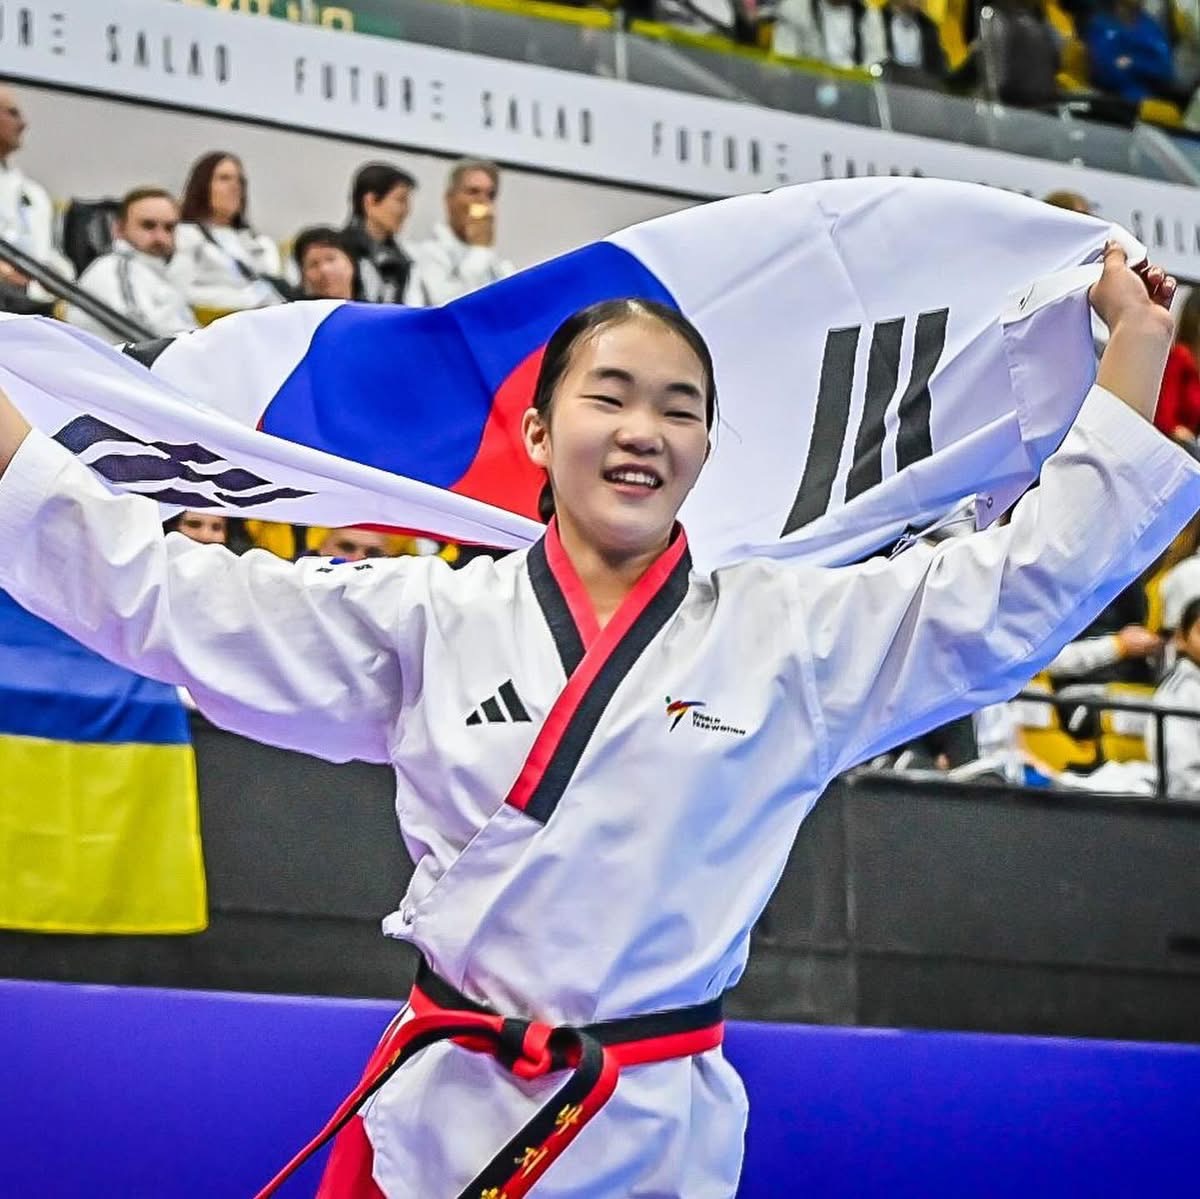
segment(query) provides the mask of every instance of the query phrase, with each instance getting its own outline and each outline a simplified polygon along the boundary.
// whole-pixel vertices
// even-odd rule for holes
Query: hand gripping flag
[[[1137,262],[1145,249],[1105,223],[985,187],[941,181],[886,178],[809,184],[708,204],[633,227],[437,309],[419,310],[319,300],[229,316],[200,331],[118,353],[74,329],[35,317],[0,321],[0,382],[28,416],[114,484],[177,505],[301,524],[373,523],[501,546],[527,545],[541,533],[534,518],[542,477],[525,456],[519,430],[546,341],[565,316],[597,300],[639,295],[677,306],[695,322],[712,347],[722,410],[712,456],[682,514],[697,561],[706,567],[760,553],[837,564],[862,558],[977,494],[995,517],[1030,484],[1071,423],[1094,376],[1095,358],[1086,292],[1108,236],[1119,237]]]

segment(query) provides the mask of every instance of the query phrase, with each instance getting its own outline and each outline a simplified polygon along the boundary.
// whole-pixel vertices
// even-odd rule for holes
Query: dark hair
[[[329,226],[320,225],[303,228],[296,236],[293,245],[293,257],[297,267],[303,270],[303,261],[306,253],[313,247],[326,247],[339,250],[354,262],[354,255],[347,245],[340,232]]]
[[[410,189],[415,189],[417,185],[416,180],[410,173],[386,163],[374,162],[362,166],[356,173],[352,181],[351,200],[352,215],[359,218],[364,217],[364,202],[369,194],[379,199],[387,195],[397,187],[402,185]]]
[[[1176,631],[1181,636],[1186,637],[1191,629],[1200,619],[1200,597],[1189,601],[1183,609]]]
[[[126,193],[120,201],[116,218],[123,223],[128,219],[129,211],[133,205],[144,200],[159,198],[169,200],[172,204],[176,203],[175,198],[169,190],[156,186],[141,186],[133,189]]]
[[[718,414],[718,405],[713,360],[708,346],[699,330],[678,310],[655,300],[630,297],[621,299],[600,301],[574,313],[560,324],[547,342],[534,388],[532,405],[544,422],[548,422],[554,393],[570,365],[576,347],[583,339],[605,327],[647,317],[659,322],[684,341],[700,361],[705,377],[705,426],[711,431]],[[554,514],[554,499],[548,478],[539,497],[538,516],[547,523]]]
[[[297,268],[303,273],[305,256],[309,250],[315,247],[327,247],[340,251],[348,258],[352,266],[352,297],[356,300],[363,300],[363,292],[358,257],[342,233],[329,226],[310,226],[300,231],[293,242],[292,253]],[[297,295],[302,298],[307,295],[302,284]]]
[[[248,193],[244,170],[240,159],[234,154],[223,151],[213,151],[199,158],[191,167],[180,203],[181,221],[206,224],[211,218],[211,182],[217,168],[222,161],[231,160],[237,165],[243,188],[241,208],[232,221],[233,228],[245,228],[248,223]]]

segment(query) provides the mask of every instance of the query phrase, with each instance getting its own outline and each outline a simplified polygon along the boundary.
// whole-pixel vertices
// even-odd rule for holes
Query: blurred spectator
[[[1088,627],[1081,638],[1064,648],[1050,668],[1056,682],[1070,681],[1092,683],[1129,683],[1150,684],[1156,681],[1162,642],[1148,631],[1148,601],[1141,580],[1136,580],[1111,601]],[[1104,644],[1105,640],[1110,641],[1106,650]]]
[[[887,76],[894,81],[921,86],[937,86],[946,78],[948,66],[938,27],[924,10],[923,0],[886,0],[881,10],[886,51],[885,60]]]
[[[331,528],[316,549],[317,556],[334,558],[349,562],[353,562],[393,556],[389,542],[389,535],[383,532],[359,527]]]
[[[164,531],[169,532],[178,532],[198,543],[227,545],[229,538],[229,521],[224,515],[187,510],[164,522]]]
[[[1174,643],[1177,655],[1174,667],[1155,692],[1154,702],[1164,707],[1193,709],[1200,715],[1200,598],[1188,603],[1182,612]],[[1177,717],[1164,720],[1163,739],[1165,752],[1168,790],[1170,794],[1200,799],[1200,720]],[[1150,761],[1156,762],[1157,748],[1153,735],[1147,738]]]
[[[171,276],[193,307],[221,312],[268,306],[290,297],[290,287],[280,278],[281,266],[278,248],[267,236],[254,233],[247,221],[247,183],[240,159],[219,150],[203,156],[191,168],[181,203],[182,222],[176,232],[176,253],[169,266]]]
[[[363,296],[357,267],[341,233],[328,226],[315,226],[302,230],[296,237],[293,248],[293,255],[300,274],[302,291],[305,298],[361,300]]]
[[[514,273],[513,264],[499,257],[495,249],[495,207],[499,184],[499,168],[490,161],[465,159],[455,164],[449,175],[445,196],[446,222],[435,224],[432,237],[415,249],[423,301],[429,305],[440,305]]]
[[[907,743],[896,752],[890,767],[898,771],[913,770],[930,770],[949,771],[974,760],[980,755],[972,716],[965,716],[949,722]],[[875,765],[882,764],[877,759]]]
[[[888,46],[883,17],[880,9],[861,0],[780,0],[776,13],[773,48],[777,54],[821,61],[840,68],[866,67],[888,58]]]
[[[990,19],[981,22],[979,49],[957,75],[970,77],[977,56],[982,55],[983,79],[987,93],[1001,102],[1018,107],[1044,107],[1056,105],[1060,98],[1057,76],[1060,64],[1061,50],[1059,38],[1046,16],[1044,0],[993,0]]]
[[[195,316],[182,293],[166,273],[172,255],[179,212],[171,193],[156,187],[143,187],[129,192],[120,203],[112,251],[95,259],[80,276],[79,285],[117,311],[143,325],[157,336],[167,336],[196,328]],[[77,307],[67,307],[66,320],[110,342],[123,340]]]
[[[1121,663],[1129,661],[1156,661],[1163,648],[1161,638],[1140,624],[1130,624],[1114,633],[1078,639],[1065,646],[1046,668],[1046,672],[1056,686],[1066,682],[1092,682]]]
[[[1193,443],[1200,428],[1200,371],[1197,364],[1197,353],[1200,349],[1200,289],[1193,289],[1184,304],[1162,382],[1154,423],[1165,434],[1186,443]]]
[[[41,185],[28,178],[11,162],[11,156],[21,147],[27,126],[15,95],[9,87],[0,85],[0,236],[38,261],[70,278],[74,277],[73,265],[53,246],[54,209],[48,194]],[[12,312],[41,312],[47,310],[52,298],[18,269],[0,259],[0,310]]]
[[[373,302],[394,302],[421,305],[422,298],[413,267],[413,254],[399,237],[410,212],[411,198],[417,183],[411,174],[388,164],[371,162],[358,170],[353,181],[351,198],[352,216],[343,233],[345,243],[358,268],[363,299]]]
[[[1061,189],[1052,192],[1043,197],[1043,201],[1051,206],[1085,215],[1093,215],[1091,204],[1082,194],[1071,190]]]
[[[1183,611],[1192,600],[1200,599],[1200,549],[1191,555],[1182,559],[1165,574],[1159,586],[1159,598],[1161,602],[1163,632],[1174,633],[1179,627]]]
[[[1157,98],[1176,101],[1181,99],[1180,90],[1176,85],[1170,44],[1166,30],[1145,11],[1140,0],[1105,0],[1087,24],[1086,37],[1092,83],[1135,104],[1147,98]]]

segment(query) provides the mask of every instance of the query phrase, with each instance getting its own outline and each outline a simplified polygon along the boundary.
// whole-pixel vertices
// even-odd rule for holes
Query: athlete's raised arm
[[[88,468],[55,442],[31,428],[7,397],[0,391],[0,586],[27,608],[114,661],[149,676],[188,687],[204,713],[223,726],[258,739],[335,759],[387,760],[387,745],[402,699],[401,658],[412,621],[409,600],[423,589],[430,562],[413,558],[329,567],[317,558],[295,565],[258,550],[240,558],[219,546],[202,545],[162,532],[157,505],[138,496],[112,494]]]
[[[1173,329],[1166,308],[1174,283],[1157,270],[1136,273],[1127,266],[1122,250],[1111,247],[1091,301],[1112,331],[1096,380],[1071,431],[1043,467],[1040,484],[1015,506],[1010,524],[932,546],[920,544],[894,558],[836,571],[795,572],[797,637],[808,639],[814,700],[825,722],[830,774],[954,717],[1013,694],[1149,564],[1200,506],[1200,465],[1150,424]]]

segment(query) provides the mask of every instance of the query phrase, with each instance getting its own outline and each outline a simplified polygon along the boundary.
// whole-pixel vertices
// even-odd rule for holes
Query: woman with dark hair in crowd
[[[323,1136],[340,1130],[320,1194],[341,1199],[407,1195],[617,1199],[729,1199],[738,1189],[747,1096],[722,1051],[721,997],[744,969],[751,931],[782,872],[799,825],[835,774],[891,745],[1013,692],[1164,545],[1200,502],[1200,467],[1149,423],[1171,338],[1170,281],[1154,269],[1139,277],[1113,245],[1091,299],[1112,335],[1075,425],[1005,526],[837,571],[755,558],[708,573],[693,571],[678,513],[706,463],[717,406],[712,360],[699,332],[675,310],[644,300],[603,301],[569,318],[550,338],[521,428],[527,454],[545,471],[548,530],[532,548],[453,571],[437,558],[288,563],[258,552],[240,558],[162,534],[152,506],[112,491],[0,396],[0,586],[96,650],[189,690],[211,720],[249,736],[331,758],[390,762],[396,772],[398,824],[417,865],[411,887],[384,930],[417,946],[424,957],[409,1002]]]
[[[293,257],[299,274],[302,297],[312,299],[364,300],[364,296],[359,267],[343,234],[329,226],[314,226],[303,229],[296,237],[293,246]]]
[[[1197,359],[1200,348],[1200,289],[1193,289],[1182,307],[1175,339],[1165,368],[1155,420],[1156,426],[1165,433],[1187,444],[1194,445],[1200,428],[1200,370]]]
[[[281,263],[278,248],[268,236],[254,232],[248,223],[247,184],[242,164],[235,155],[216,150],[199,158],[191,168],[180,204],[180,223],[175,232],[176,248],[168,272],[194,308],[212,313],[269,306],[290,298],[290,287],[281,279]]]

